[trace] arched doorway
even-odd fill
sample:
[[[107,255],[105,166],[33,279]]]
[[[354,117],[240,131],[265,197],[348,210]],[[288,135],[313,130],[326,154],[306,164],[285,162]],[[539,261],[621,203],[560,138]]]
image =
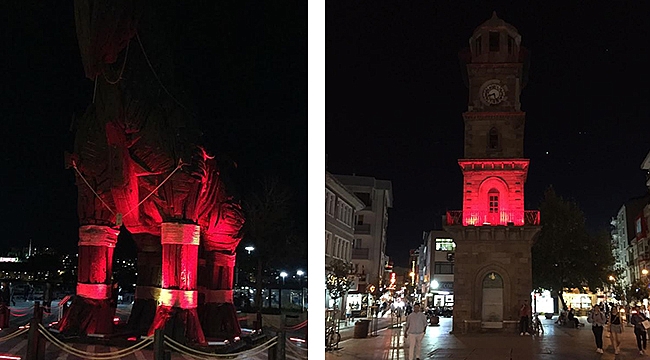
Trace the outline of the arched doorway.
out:
[[[487,328],[503,328],[503,279],[498,273],[490,272],[484,278],[482,282],[482,327]]]

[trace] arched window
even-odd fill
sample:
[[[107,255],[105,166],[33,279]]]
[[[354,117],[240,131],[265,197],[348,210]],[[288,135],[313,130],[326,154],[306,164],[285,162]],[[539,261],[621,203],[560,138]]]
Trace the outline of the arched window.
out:
[[[489,213],[498,213],[499,211],[499,191],[493,188],[488,192],[489,208]]]
[[[489,132],[489,138],[488,142],[489,149],[494,149],[494,150],[498,149],[499,145],[499,136],[497,128],[493,126]]]

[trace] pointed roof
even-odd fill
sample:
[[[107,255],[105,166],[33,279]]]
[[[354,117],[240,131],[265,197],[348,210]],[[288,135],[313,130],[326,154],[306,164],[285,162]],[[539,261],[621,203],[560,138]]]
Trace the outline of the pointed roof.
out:
[[[501,19],[497,16],[496,11],[493,10],[492,17],[483,23],[474,30],[474,33],[482,29],[487,28],[492,30],[497,29],[501,29],[505,28],[510,32],[519,33],[515,27]]]

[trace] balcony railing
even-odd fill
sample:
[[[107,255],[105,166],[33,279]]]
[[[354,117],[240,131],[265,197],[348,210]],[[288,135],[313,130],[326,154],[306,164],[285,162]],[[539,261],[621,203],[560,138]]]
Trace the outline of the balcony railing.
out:
[[[370,224],[360,224],[362,225],[356,224],[355,227],[354,233],[357,234],[370,234]]]
[[[481,222],[479,219],[480,217],[476,215],[467,217],[467,224],[464,224],[464,220],[463,211],[457,210],[454,210],[446,212],[446,225],[470,225],[481,226],[485,225],[489,226],[498,225],[513,225],[517,226],[528,225],[540,225],[540,212],[537,210],[525,210],[523,213],[523,219],[520,218],[519,222],[512,222],[508,219],[513,219],[512,214],[502,213],[495,223]]]
[[[369,248],[353,248],[352,251],[352,259],[356,259],[359,260],[364,259],[368,259],[369,257]]]

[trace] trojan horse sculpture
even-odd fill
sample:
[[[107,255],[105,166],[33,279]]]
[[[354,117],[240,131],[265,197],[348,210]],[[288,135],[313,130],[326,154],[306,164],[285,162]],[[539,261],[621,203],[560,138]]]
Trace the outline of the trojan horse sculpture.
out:
[[[75,13],[78,39],[86,76],[95,82],[93,102],[77,122],[74,153],[67,156],[67,165],[74,169],[78,188],[79,248],[77,296],[59,325],[61,333],[112,333],[115,306],[111,302],[113,249],[121,229],[128,229],[138,247],[136,295],[128,325],[133,329],[150,334],[157,328],[164,328],[167,334],[185,342],[205,343],[205,337],[233,338],[241,333],[232,302],[233,270],[235,262],[235,250],[241,238],[241,230],[244,220],[238,201],[227,184],[227,175],[233,166],[209,156],[200,143],[200,133],[187,109],[173,96],[170,55],[158,32],[161,28],[147,2],[128,0],[75,0]]]

